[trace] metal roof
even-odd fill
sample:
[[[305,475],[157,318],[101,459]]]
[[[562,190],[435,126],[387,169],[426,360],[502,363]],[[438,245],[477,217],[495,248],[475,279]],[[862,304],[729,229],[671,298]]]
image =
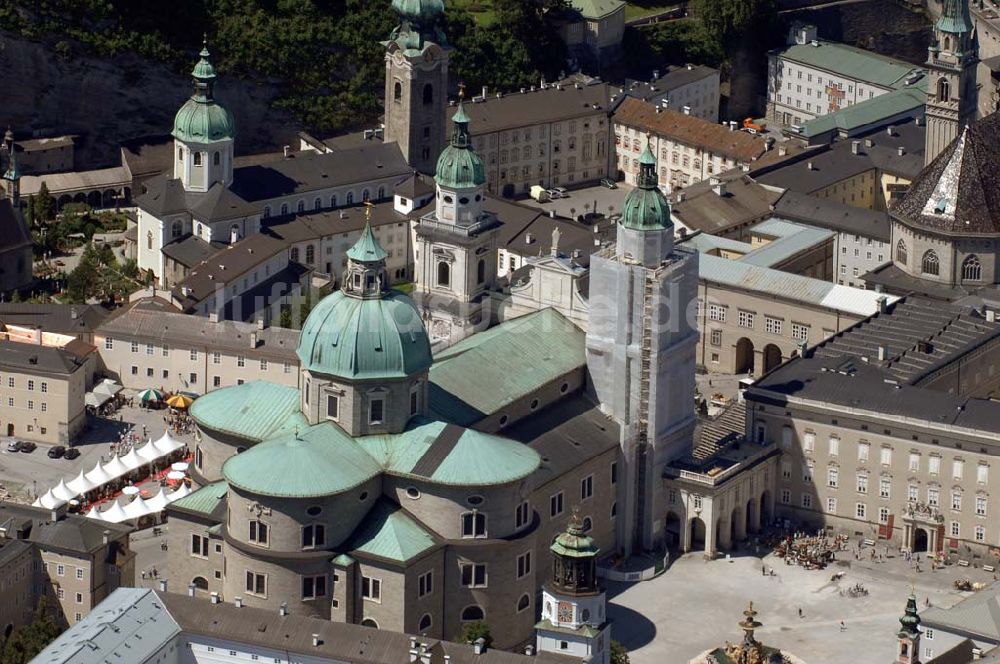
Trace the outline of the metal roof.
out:
[[[87,171],[74,171],[58,173],[49,173],[41,175],[26,175],[21,177],[20,192],[22,196],[28,196],[39,193],[43,181],[52,195],[57,195],[70,192],[99,189],[119,189],[124,186],[131,186],[132,179],[127,170],[121,166]]]
[[[213,391],[197,399],[191,407],[190,412],[198,425],[212,430],[250,440],[262,441],[295,419],[303,419],[300,410],[300,394],[298,389],[263,381],[253,381],[247,383]]]
[[[356,554],[358,553],[404,563],[436,546],[433,536],[421,526],[398,505],[382,498],[367,515],[344,548]]]
[[[962,600],[950,608],[931,607],[920,613],[922,626],[972,635],[996,644],[1000,642],[1000,583],[995,582],[989,586]]]
[[[467,426],[506,407],[557,378],[585,365],[584,333],[555,309],[547,308],[501,324],[467,338],[439,353],[430,371],[430,409],[448,421]]]
[[[899,87],[910,74],[919,68],[913,65],[869,51],[840,43],[818,40],[811,44],[795,44],[778,53],[779,57],[854,79],[886,88]]]
[[[27,343],[5,340],[0,340],[0,367],[6,369],[27,370],[33,373],[56,375],[67,375],[72,374],[84,367],[83,361],[73,353],[59,347],[41,345],[34,343]]]
[[[775,215],[813,226],[818,226],[844,233],[853,234],[889,243],[891,236],[891,227],[888,213],[851,206],[789,190],[784,193],[774,206]]]
[[[571,7],[580,13],[583,18],[593,20],[604,18],[624,8],[627,3],[620,0],[570,0]]]
[[[750,229],[751,234],[773,235],[775,239],[754,249],[749,253],[739,259],[741,262],[764,267],[772,267],[792,258],[802,252],[827,242],[836,235],[831,231],[811,227],[780,219],[772,218]]]
[[[825,281],[731,260],[702,253],[699,259],[699,277],[703,280],[746,290],[762,295],[769,295],[787,300],[830,309],[848,314],[865,317],[869,316],[878,310],[877,300],[884,295],[873,291],[834,284]],[[888,302],[895,302],[898,298],[893,296],[885,296]]]
[[[927,79],[924,75],[917,83],[840,109],[808,121],[802,124],[798,135],[808,138],[836,130],[849,133],[910,113],[922,116],[927,99],[926,95]]]
[[[219,481],[203,487],[171,503],[171,507],[181,508],[185,510],[210,515],[223,503],[228,492],[228,486],[225,481]]]

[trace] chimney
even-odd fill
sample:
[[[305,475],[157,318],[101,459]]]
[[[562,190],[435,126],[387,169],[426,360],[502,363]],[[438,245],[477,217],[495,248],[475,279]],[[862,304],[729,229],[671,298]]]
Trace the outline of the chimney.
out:
[[[656,80],[659,79],[660,75],[660,71],[658,69],[654,69],[653,71],[652,78],[651,82]]]
[[[108,530],[103,530],[102,535],[102,542],[105,546],[109,543],[110,531]]]
[[[479,637],[474,643],[474,652],[476,655],[480,655],[484,653],[486,649],[486,642],[483,637]]]
[[[988,308],[985,312],[985,318],[987,322],[991,323],[995,323],[997,319],[996,311]]]
[[[727,195],[727,190],[726,183],[721,181],[714,186],[712,188],[716,195],[720,197],[723,197]]]
[[[218,323],[219,321],[219,316],[217,311],[214,311],[209,313],[209,318],[210,322],[214,323]]]
[[[533,244],[534,242],[534,237],[532,233],[526,233],[525,236],[525,243],[529,245]]]
[[[165,579],[161,579],[159,583],[159,588],[160,592],[162,592],[166,593],[168,590],[168,581]]]
[[[313,647],[318,647],[321,643],[321,641],[319,637],[319,634],[315,633],[314,633],[310,636],[312,636],[312,643]]]
[[[857,155],[861,154],[861,142],[858,140],[853,140],[852,143],[851,150],[852,154]]]
[[[54,523],[60,519],[60,515],[58,509],[50,509],[50,521]],[[107,543],[105,540],[105,544]]]
[[[906,150],[905,146],[898,146],[897,150],[897,154],[900,156],[904,156],[906,154]]]
[[[257,348],[259,343],[258,340],[258,333],[255,331],[250,334],[250,348]]]
[[[887,351],[885,345],[879,345],[877,348],[877,359],[880,361],[885,361],[887,356]]]
[[[283,154],[284,158],[286,158],[290,157],[291,151],[291,146],[289,145],[284,145],[283,148]]]
[[[783,145],[779,146],[778,151],[779,156],[786,156],[787,154],[787,147]]]
[[[888,125],[886,129],[886,132],[889,137],[895,136],[894,130],[894,128],[892,125]]]
[[[683,191],[679,191],[678,193],[677,191],[676,199],[678,203],[683,202],[685,201],[686,197],[686,193]]]
[[[266,326],[265,321],[263,317],[258,317],[256,320],[256,324],[257,330],[264,330]]]
[[[484,85],[483,87],[482,85],[482,96],[485,100],[488,94],[488,86]]]
[[[288,614],[288,607],[287,602],[282,602],[280,606],[279,607],[279,615],[282,616],[287,616]]]
[[[864,140],[864,144],[866,148],[870,148],[874,146],[874,142],[872,138],[867,138]]]
[[[240,237],[238,227],[235,226],[231,228],[230,237],[230,244],[234,244],[239,241]]]
[[[237,597],[234,597],[234,604],[236,608],[242,608],[243,606],[243,598],[239,596],[235,596]]]
[[[556,213],[554,209],[553,209],[549,211],[549,214],[550,218],[554,218],[556,217]]]
[[[210,598],[211,604],[219,604],[221,600],[218,592],[211,592],[210,594]]]
[[[682,110],[685,115],[690,115],[691,107],[687,105],[686,105],[682,107]]]
[[[534,646],[529,644],[525,646],[524,653],[525,655],[530,657],[534,655]]]
[[[923,118],[919,117],[918,117],[914,119],[914,122],[915,126],[921,126],[923,123]]]
[[[812,161],[808,161],[810,162],[807,162],[807,169],[811,171],[816,170]]]
[[[887,313],[887,297],[884,295],[880,295],[876,300],[877,307],[879,313]]]
[[[78,313],[74,306],[70,311],[71,319],[76,320],[78,317]]]
[[[655,113],[659,115],[662,111],[663,110],[661,106],[657,106],[655,109]]]
[[[188,595],[192,597],[194,597],[196,593],[196,587],[193,583],[188,585]]]

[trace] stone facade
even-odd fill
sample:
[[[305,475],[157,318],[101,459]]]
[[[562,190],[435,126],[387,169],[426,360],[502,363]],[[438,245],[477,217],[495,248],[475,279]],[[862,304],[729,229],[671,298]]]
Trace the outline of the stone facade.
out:
[[[422,173],[433,173],[437,158],[446,143],[446,115],[448,87],[448,51],[440,45],[432,42],[425,44],[417,55],[402,49],[394,42],[390,42],[385,57],[386,70],[385,83],[385,117],[384,140],[388,142],[394,141],[399,144],[406,162]]]

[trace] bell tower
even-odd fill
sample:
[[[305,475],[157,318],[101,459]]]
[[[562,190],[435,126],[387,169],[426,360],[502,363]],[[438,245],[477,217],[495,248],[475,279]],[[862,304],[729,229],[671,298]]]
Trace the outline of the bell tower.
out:
[[[899,620],[901,627],[897,634],[898,643],[896,664],[920,664],[920,645],[921,633],[919,627],[921,621],[917,611],[916,597],[912,592],[907,601],[904,614]]]
[[[943,13],[934,26],[935,42],[928,49],[928,77],[926,113],[925,164],[929,164],[957,137],[963,128],[975,120],[978,104],[976,78],[976,67],[979,60],[977,46],[967,0],[944,0]]]
[[[385,107],[384,142],[398,142],[404,158],[411,167],[425,174],[433,173],[438,156],[445,145],[449,47],[444,34],[438,27],[444,12],[444,0],[393,0],[392,7],[399,17],[400,23],[386,42]]]
[[[536,626],[536,647],[539,652],[550,652],[573,656],[597,664],[610,664],[611,629],[606,617],[606,596],[597,579],[596,561],[599,550],[594,544],[593,539],[584,533],[578,513],[573,513],[566,531],[557,536],[550,548],[553,556],[553,577],[543,587],[541,620]]]

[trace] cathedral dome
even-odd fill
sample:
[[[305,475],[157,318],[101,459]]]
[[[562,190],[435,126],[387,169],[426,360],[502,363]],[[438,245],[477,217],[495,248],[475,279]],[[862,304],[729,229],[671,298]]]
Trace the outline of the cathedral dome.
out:
[[[174,138],[185,142],[206,143],[225,140],[233,140],[235,133],[235,125],[233,117],[225,108],[210,100],[202,101],[191,97],[176,114],[172,134]]]
[[[671,212],[669,202],[657,186],[655,169],[656,165],[655,159],[647,145],[640,159],[640,171],[638,187],[628,194],[623,205],[621,222],[624,228],[642,231],[661,231],[673,225],[670,218]]]
[[[477,153],[472,148],[468,128],[470,120],[464,109],[464,105],[460,103],[457,111],[452,118],[455,128],[451,144],[444,149],[438,159],[435,178],[439,186],[456,189],[463,189],[472,188],[484,185],[486,181],[484,163]]]
[[[405,378],[427,370],[432,362],[429,340],[417,309],[410,298],[396,291],[388,291],[379,298],[352,297],[339,290],[321,300],[311,312],[302,328],[297,353],[303,368],[311,372],[347,379],[384,379]]]
[[[445,9],[443,0],[392,0],[392,9],[399,15],[401,19],[420,25],[428,25],[443,15]]]

